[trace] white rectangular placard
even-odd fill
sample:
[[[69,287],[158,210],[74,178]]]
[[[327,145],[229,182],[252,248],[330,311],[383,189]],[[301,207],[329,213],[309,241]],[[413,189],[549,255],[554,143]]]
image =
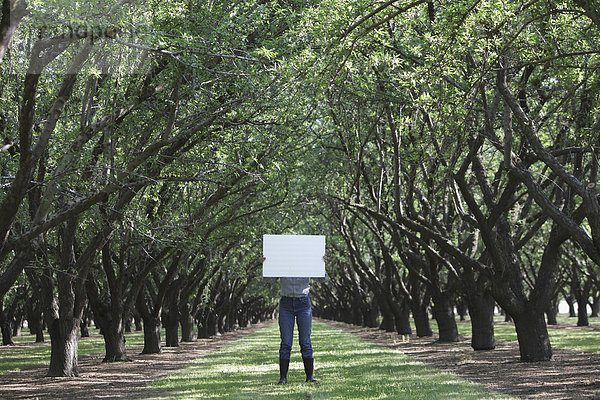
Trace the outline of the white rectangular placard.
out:
[[[265,259],[263,265],[263,277],[325,277],[325,236],[319,235],[263,235],[263,256]]]

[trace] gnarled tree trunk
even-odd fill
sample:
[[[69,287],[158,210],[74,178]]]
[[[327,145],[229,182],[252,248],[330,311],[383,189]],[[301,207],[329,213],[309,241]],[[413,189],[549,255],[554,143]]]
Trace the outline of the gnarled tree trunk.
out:
[[[379,296],[378,302],[380,313],[381,311],[382,319],[378,328],[387,332],[395,332],[395,323],[394,316],[388,304],[387,305],[387,300]]]
[[[596,296],[593,296],[593,300],[591,304],[591,312],[590,317],[593,318],[597,318],[599,317],[600,309],[600,296]]]
[[[116,311],[110,302],[106,302],[99,297],[98,290],[94,282],[90,280],[87,283],[89,302],[94,314],[95,323],[99,327],[104,338],[105,346],[105,356],[102,362],[128,361],[132,361],[126,354],[124,330],[119,306]]]
[[[13,345],[14,343],[12,339],[12,331],[11,322],[7,314],[7,310],[3,309],[3,302],[0,298],[0,329],[2,336],[2,345]]]
[[[51,350],[50,365],[47,374],[48,377],[72,377],[79,376],[78,363],[78,337],[79,319],[66,317],[53,320],[48,326],[48,330],[51,341]]]
[[[141,354],[153,354],[161,352],[161,327],[160,318],[149,315],[145,316],[142,316],[143,322],[144,342],[144,346]]]
[[[445,292],[442,292],[434,294],[434,306],[433,304],[434,317],[438,323],[439,335],[439,342],[459,342],[458,331],[455,316],[453,299],[451,295]]]
[[[194,319],[191,313],[191,307],[188,301],[184,302],[181,302],[179,312],[180,323],[182,330],[182,342],[192,342],[196,340],[194,330]]]
[[[165,347],[179,347],[179,335],[178,331],[179,327],[179,322],[178,317],[176,311],[168,310],[163,310],[163,325],[165,329]]]
[[[430,324],[428,312],[426,307],[413,307],[412,309],[414,322],[415,324],[416,333],[418,337],[428,337],[433,336],[433,332]]]
[[[491,350],[495,348],[494,323],[494,317],[495,301],[490,292],[486,291],[478,297],[471,293],[468,297],[468,310],[471,318],[472,332],[471,346],[475,350]]]
[[[30,305],[27,305],[28,309],[28,314],[27,319],[29,328],[31,333],[36,335],[36,343],[44,342],[43,323],[43,316],[40,308],[38,303]]]
[[[167,308],[163,309],[165,333],[166,337],[166,347],[179,347],[179,299],[181,291],[181,280],[176,278],[170,285],[167,294]]]
[[[363,319],[363,325],[367,327],[373,328],[377,326],[377,320],[379,316],[379,312],[373,301],[370,303],[366,303],[364,308],[362,309]]]
[[[577,326],[589,326],[589,321],[587,311],[587,302],[582,298],[577,300]]]
[[[126,354],[124,330],[121,321],[110,321],[115,323],[109,323],[107,327],[103,332],[105,343],[105,347],[106,353],[103,362],[128,361],[132,361]]]
[[[513,315],[520,351],[521,361],[529,362],[546,361],[551,359],[552,355],[552,351],[546,324],[543,312],[537,312],[534,310],[528,309],[516,315]]]
[[[554,301],[550,304],[549,304],[546,310],[547,324],[550,325],[557,325],[558,303],[557,301]]]
[[[393,308],[394,312],[395,322],[396,328],[396,332],[401,335],[412,335],[412,328],[410,324],[410,308],[407,300],[403,299],[400,304]]]
[[[145,291],[143,289],[138,295],[136,305],[143,322],[144,342],[144,346],[141,354],[153,354],[161,352],[161,331],[160,310],[152,310],[146,299]]]

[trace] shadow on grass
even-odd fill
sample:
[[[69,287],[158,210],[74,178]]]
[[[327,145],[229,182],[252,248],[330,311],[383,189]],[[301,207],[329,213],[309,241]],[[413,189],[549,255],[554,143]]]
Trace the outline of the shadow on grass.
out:
[[[51,344],[50,340],[39,343],[35,343],[35,336],[31,335],[25,335],[13,338],[15,342],[15,346],[0,346],[0,375],[6,372],[22,370],[39,367],[48,367],[50,360]],[[81,360],[86,357],[102,355],[105,351],[105,346],[103,337],[99,335],[97,330],[93,329],[91,337],[79,338],[78,345],[78,356]],[[143,343],[143,334],[138,332],[126,334],[126,346],[128,350]]]
[[[322,380],[320,385],[306,383],[298,346],[293,347],[287,385],[276,385],[279,375],[277,362],[279,341],[278,328],[275,324],[238,341],[198,361],[178,374],[152,384],[153,394],[160,398],[179,399],[207,398],[214,399],[400,399],[450,399],[509,398],[498,394],[487,393],[482,387],[460,379],[452,375],[440,372],[408,358],[397,351],[368,343],[352,335],[320,323],[315,323],[313,327],[313,346],[315,350],[315,377]]]

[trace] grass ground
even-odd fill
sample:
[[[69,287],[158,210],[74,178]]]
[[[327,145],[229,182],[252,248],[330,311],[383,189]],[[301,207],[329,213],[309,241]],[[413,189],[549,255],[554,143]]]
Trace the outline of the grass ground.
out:
[[[15,346],[0,346],[0,373],[48,365],[50,356],[50,346],[49,339],[46,335],[46,343],[31,345],[35,340],[35,336],[28,334],[24,331],[22,336],[14,337]],[[600,353],[600,331],[586,330],[578,330],[566,328],[555,329],[551,328],[549,332],[552,346],[573,349],[587,352]],[[79,353],[80,357],[97,354],[102,354],[104,350],[104,340],[98,335],[87,338],[81,338],[79,342]],[[497,340],[516,341],[517,337],[513,325],[500,323],[504,318],[498,315],[495,327],[495,336]],[[143,343],[143,336],[141,332],[127,334],[127,347]],[[458,323],[459,334],[465,336],[471,336],[471,326],[469,321]],[[576,325],[576,319],[560,316],[557,321],[563,325]],[[591,327],[600,327],[600,319],[590,319]],[[433,330],[437,332],[437,326],[435,320],[431,321]],[[98,334],[97,330],[90,330],[91,335]]]
[[[576,324],[576,318],[569,318],[565,316],[560,316],[558,320],[560,328],[549,327],[549,333],[551,344],[554,347],[578,350],[586,352],[596,353],[600,353],[600,331],[568,328],[563,328],[563,325],[570,325],[574,327]],[[509,341],[517,342],[517,336],[513,323],[502,323],[503,317],[497,316],[496,323],[494,327],[494,331],[496,340]],[[457,322],[460,335],[467,336],[471,336],[471,325],[470,321]],[[600,327],[600,320],[595,319],[590,322],[591,327]],[[437,332],[437,324],[432,320],[432,328]]]
[[[316,377],[323,380],[320,385],[306,383],[298,344],[293,347],[287,385],[276,385],[279,375],[277,362],[279,341],[278,325],[273,324],[197,361],[177,374],[154,383],[153,387],[163,394],[165,399],[191,399],[195,398],[226,399],[376,399],[506,399],[511,397],[485,391],[483,387],[439,371],[408,358],[398,351],[365,342],[353,335],[321,323],[313,323],[312,345],[316,350]]]
[[[4,346],[0,347],[0,373],[29,368],[49,365],[50,355],[50,343],[49,338],[46,334],[46,342],[27,346],[22,345],[26,343],[30,344],[35,341],[35,335],[31,335],[25,333],[20,336],[12,338],[16,346]],[[79,349],[79,357],[83,357],[91,355],[102,354],[105,350],[103,337],[97,335],[99,330],[91,329],[90,331],[91,337],[80,338],[78,343]],[[137,332],[128,334],[127,335],[126,347],[143,344],[143,333]]]

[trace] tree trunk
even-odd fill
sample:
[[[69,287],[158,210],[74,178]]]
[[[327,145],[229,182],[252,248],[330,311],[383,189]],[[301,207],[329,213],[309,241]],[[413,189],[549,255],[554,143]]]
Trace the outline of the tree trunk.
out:
[[[152,316],[143,316],[144,347],[141,354],[155,354],[161,352],[161,327],[160,318]]]
[[[354,307],[351,307],[352,313],[352,324],[359,326],[361,326],[364,324],[363,315],[363,307],[360,303],[360,302],[356,301]]]
[[[371,304],[367,303],[367,305],[363,311],[363,320],[364,326],[368,327],[373,328],[377,326],[377,320],[379,316],[378,309],[374,306],[373,301]]]
[[[24,316],[21,310],[20,311],[19,309],[13,318],[12,333],[13,337],[18,337],[21,335],[21,331],[23,326]]]
[[[460,321],[464,321],[466,320],[466,316],[468,312],[468,308],[464,300],[458,300],[456,304],[457,313],[458,313]]]
[[[165,343],[165,347],[179,347],[179,335],[178,331],[179,327],[178,314],[176,311],[171,310],[167,311],[163,310],[164,315],[164,319],[165,337],[166,335]]]
[[[160,309],[155,312],[154,311],[147,300],[146,302],[146,296],[143,289],[142,291],[141,289],[136,300],[136,305],[139,317],[143,320],[144,346],[141,354],[155,354],[161,352],[161,332]]]
[[[124,330],[121,314],[122,312],[122,307],[114,307],[110,300],[101,299],[99,295],[97,286],[92,280],[88,280],[86,284],[89,301],[90,306],[94,314],[94,319],[104,338],[106,354],[102,362],[132,361],[126,354]]]
[[[587,311],[587,302],[582,298],[577,300],[577,326],[589,326],[589,323]]]
[[[431,327],[427,310],[431,299],[429,289],[419,281],[417,275],[413,272],[409,270],[409,281],[410,289],[411,309],[415,325],[416,333],[418,337],[429,337],[433,336],[432,328]]]
[[[575,304],[572,302],[567,302],[567,303],[569,306],[569,318],[574,318],[577,316],[577,312],[575,310]]]
[[[0,299],[0,329],[2,336],[2,345],[14,345],[12,338],[12,331],[11,322],[7,314],[7,312],[3,307],[3,303]]]
[[[210,337],[208,330],[208,326],[206,322],[206,321],[201,322],[200,320],[198,323],[197,329],[198,331],[198,338],[202,338],[205,339]]]
[[[141,318],[140,316],[137,312],[133,314],[135,330],[137,332],[142,331],[143,328]]]
[[[395,324],[393,315],[390,311],[388,305],[383,305],[385,306],[380,306],[380,310],[382,317],[380,324],[378,329],[383,330],[387,332],[394,332],[395,330]]]
[[[227,317],[226,322],[227,320],[226,328],[226,332],[236,331],[239,327],[237,324],[237,313],[234,308],[228,313]]]
[[[45,341],[44,337],[43,328],[42,330],[42,325],[41,323],[37,329],[36,329],[35,333],[36,337],[35,342],[38,343],[42,343]]]
[[[546,324],[543,312],[539,312],[530,309],[513,316],[519,344],[521,361],[526,362],[549,361],[552,356],[552,352]]]
[[[29,328],[31,333],[36,335],[36,343],[40,343],[44,342],[43,323],[43,317],[41,312],[37,306],[32,308],[32,312],[28,315],[28,322]]]
[[[500,315],[503,315],[504,317],[504,322],[513,322],[513,320],[509,313],[505,310],[501,308],[500,309]]]
[[[50,269],[45,269],[42,279],[42,301],[44,305],[44,314],[47,322],[51,343],[51,352],[50,365],[47,376],[62,376],[69,377],[78,376],[78,333],[87,300],[84,288],[88,269],[99,245],[102,241],[98,235],[88,246],[77,261],[75,257],[75,234],[78,224],[77,218],[71,218],[60,230],[62,238],[60,253],[60,264],[66,271],[70,268],[80,269],[77,275],[62,271],[57,271],[55,280]]]
[[[577,314],[575,310],[574,303],[570,298],[568,299],[565,298],[566,303],[567,302],[569,310],[569,317],[572,318],[576,317],[577,315]]]
[[[207,333],[208,333],[207,337],[211,337],[216,335],[218,331],[217,320],[217,316],[214,311],[210,310],[207,317],[206,321],[207,327]]]
[[[599,317],[600,309],[600,296],[593,296],[593,300],[591,304],[591,312],[590,317],[593,318],[597,318]]]
[[[81,322],[80,327],[80,333],[81,337],[89,337],[90,315],[92,311],[91,310],[89,306],[85,308]]]
[[[412,329],[410,323],[410,308],[406,300],[402,300],[402,301],[397,308],[394,308],[394,313],[396,329],[396,332],[401,335],[412,335]]]
[[[395,332],[395,325],[394,316],[390,307],[386,299],[381,294],[378,296],[377,303],[379,307],[382,317],[379,327],[379,329],[388,332]]]
[[[249,315],[247,310],[245,310],[246,305],[242,303],[241,305],[241,309],[238,311],[237,316],[237,323],[240,328],[244,328],[248,326],[249,322]],[[192,320],[192,328],[193,326],[193,318]]]
[[[49,370],[46,376],[51,377],[75,377],[79,375],[78,366],[78,335],[79,319],[71,318],[54,319],[48,325],[48,330],[51,342],[51,353]]]
[[[23,17],[27,15],[27,2],[23,0],[16,0],[18,1],[3,2],[3,6],[6,2],[8,10],[3,10],[0,28],[0,62],[1,64],[5,54],[9,47],[13,37]]]
[[[194,319],[191,313],[191,305],[187,302],[183,302],[180,306],[179,315],[180,319],[180,323],[182,330],[182,342],[192,342],[196,340],[194,332]]]
[[[458,331],[454,312],[454,308],[451,296],[444,293],[440,293],[435,296],[433,310],[434,308],[434,316],[438,324],[439,336],[439,342],[459,342]]]
[[[494,317],[495,301],[490,292],[486,291],[481,295],[470,294],[468,301],[468,310],[471,318],[472,334],[471,345],[474,350],[491,350],[495,348],[494,325]]]
[[[44,335],[43,331],[44,327],[44,319],[42,309],[42,305],[39,296],[42,291],[40,283],[36,276],[32,274],[27,274],[28,278],[31,283],[33,292],[37,294],[27,300],[25,304],[28,324],[30,333],[36,335],[36,343],[40,343],[44,342]]]
[[[558,303],[557,301],[554,301],[548,305],[546,312],[547,324],[550,325],[557,325]]]
[[[222,314],[222,321],[221,328],[219,332],[222,334],[234,330],[234,327],[231,322],[230,313],[227,311]]]
[[[111,321],[106,327],[103,334],[105,342],[106,355],[102,362],[131,361],[131,359],[126,354],[124,330],[120,321]]]
[[[181,292],[181,286],[182,282],[180,278],[173,281],[170,285],[167,294],[167,302],[168,306],[165,310],[163,308],[165,333],[166,336],[165,347],[179,347],[179,299]]]
[[[0,325],[0,329],[2,334],[2,345],[14,345],[14,341],[12,339],[12,330],[10,322],[7,320],[3,319],[3,320]]]
[[[207,306],[199,311],[200,316],[198,319],[198,338],[209,338],[216,335],[218,330],[217,327],[217,316],[212,308]]]
[[[413,317],[415,324],[416,333],[418,337],[429,337],[433,336],[433,332],[430,323],[428,314],[426,308],[418,307],[413,307]]]
[[[81,322],[80,324],[80,328],[81,336],[82,338],[90,336],[87,322],[84,317]]]
[[[383,316],[378,329],[383,330],[387,332],[394,332],[395,330],[395,322],[392,315],[383,313],[382,312]]]
[[[216,317],[216,323],[217,331],[220,335],[221,334],[225,333],[224,326],[224,322],[225,316],[223,315],[215,315]]]

